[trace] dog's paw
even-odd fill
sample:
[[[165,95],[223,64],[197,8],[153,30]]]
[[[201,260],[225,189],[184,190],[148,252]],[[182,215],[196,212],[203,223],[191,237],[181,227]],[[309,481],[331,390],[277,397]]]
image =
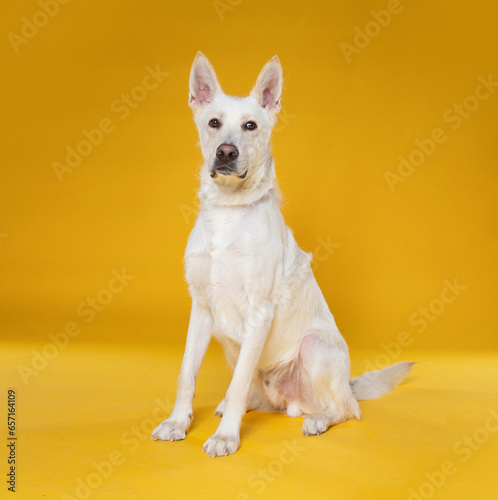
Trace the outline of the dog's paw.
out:
[[[238,436],[221,436],[213,435],[204,443],[203,450],[208,456],[213,457],[227,456],[227,455],[235,453],[239,449],[240,445],[240,440]]]
[[[303,421],[303,426],[302,431],[304,436],[318,435],[324,433],[329,427],[329,418],[325,415],[317,413],[315,414],[307,415]]]
[[[223,399],[218,406],[215,411],[215,415],[219,417],[222,417],[224,413],[225,407],[225,399]]]
[[[186,432],[190,423],[175,421],[171,421],[167,419],[160,424],[155,429],[152,434],[151,438],[152,440],[175,441],[182,440],[186,438]]]

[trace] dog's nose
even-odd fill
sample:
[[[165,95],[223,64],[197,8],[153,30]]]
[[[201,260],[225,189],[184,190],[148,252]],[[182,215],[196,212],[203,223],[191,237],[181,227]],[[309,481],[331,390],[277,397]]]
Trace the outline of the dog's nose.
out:
[[[216,155],[217,159],[224,163],[228,163],[234,161],[238,156],[238,151],[236,147],[232,144],[221,144],[216,151]]]

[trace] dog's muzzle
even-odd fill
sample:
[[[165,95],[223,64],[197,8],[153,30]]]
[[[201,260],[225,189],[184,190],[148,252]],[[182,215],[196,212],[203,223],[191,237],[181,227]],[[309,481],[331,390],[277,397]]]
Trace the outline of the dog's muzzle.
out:
[[[242,179],[246,178],[247,170],[243,175],[239,175],[236,168],[237,161],[239,154],[238,150],[235,145],[226,143],[219,145],[216,151],[216,156],[212,170],[210,174],[213,179],[217,173],[224,176],[229,176],[235,174]]]

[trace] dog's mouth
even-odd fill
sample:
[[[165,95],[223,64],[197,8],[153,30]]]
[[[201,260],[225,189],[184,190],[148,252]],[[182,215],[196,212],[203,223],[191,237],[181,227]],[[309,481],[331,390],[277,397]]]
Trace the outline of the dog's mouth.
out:
[[[224,177],[235,176],[242,180],[246,178],[248,171],[247,169],[243,174],[239,174],[237,173],[232,169],[228,167],[223,167],[223,166],[213,170],[210,174],[211,178],[216,178],[217,174],[218,174]]]

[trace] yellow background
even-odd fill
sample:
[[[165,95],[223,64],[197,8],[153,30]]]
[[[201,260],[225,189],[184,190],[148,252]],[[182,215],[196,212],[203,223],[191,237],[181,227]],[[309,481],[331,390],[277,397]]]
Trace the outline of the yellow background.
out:
[[[92,472],[91,463],[123,448],[119,436],[152,415],[158,396],[173,399],[190,304],[183,276],[182,255],[195,217],[198,168],[202,161],[187,99],[189,68],[198,49],[210,58],[225,93],[247,95],[264,63],[276,53],[283,64],[285,81],[282,117],[273,137],[273,148],[286,218],[303,250],[316,252],[315,275],[350,346],[354,371],[362,372],[391,346],[391,360],[412,358],[423,361],[405,386],[381,400],[362,404],[364,422],[352,422],[304,444],[307,449],[268,486],[261,495],[299,495],[314,488],[314,498],[405,498],[424,481],[423,471],[435,471],[446,458],[460,460],[450,452],[455,441],[483,426],[489,407],[498,411],[496,371],[497,194],[497,128],[498,92],[491,93],[454,129],[446,110],[471,101],[481,78],[498,80],[496,2],[400,1],[392,17],[365,46],[346,57],[340,44],[354,45],[358,30],[374,30],[373,14],[396,4],[391,2],[221,0],[212,2],[126,1],[68,1],[33,35],[23,18],[43,24],[42,1],[10,2],[1,15],[2,105],[0,255],[3,386],[16,388],[19,398],[20,437],[19,499],[72,494],[76,480]],[[243,447],[235,457],[211,462],[200,451],[202,443],[217,426],[213,412],[230,379],[219,350],[213,345],[201,375],[196,423],[189,440],[177,444],[140,442],[140,447],[91,495],[96,498],[234,497],[242,491],[258,496],[247,477],[279,456],[282,441],[299,438],[300,421],[277,415],[248,414],[242,435]],[[436,492],[440,497],[457,498],[463,482],[469,493],[493,496],[486,466],[495,435]],[[385,178],[386,171],[397,173],[400,155],[406,157],[439,127],[447,138],[392,192]],[[83,130],[93,130],[106,118],[114,127],[81,163],[58,179],[53,166],[84,139]],[[32,366],[33,357],[73,320],[82,332],[24,384],[18,365]],[[87,324],[79,306],[90,297],[103,297],[115,270],[135,277]],[[437,306],[446,279],[468,287],[419,331],[412,320],[422,307]],[[155,89],[139,93],[148,67],[169,73]],[[141,97],[125,118],[115,104],[130,92]],[[400,332],[408,332],[410,346],[392,346]],[[31,34],[22,44],[15,42],[25,29]]]

